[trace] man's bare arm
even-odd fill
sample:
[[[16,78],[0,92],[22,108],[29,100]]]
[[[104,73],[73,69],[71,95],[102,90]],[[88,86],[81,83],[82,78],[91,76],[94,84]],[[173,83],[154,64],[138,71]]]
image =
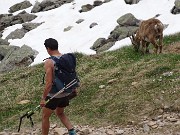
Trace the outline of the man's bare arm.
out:
[[[50,59],[46,60],[44,66],[46,74],[45,79],[45,83],[46,81],[45,86],[43,94],[42,99],[45,99],[52,87],[53,79],[54,66],[52,61],[53,60]]]

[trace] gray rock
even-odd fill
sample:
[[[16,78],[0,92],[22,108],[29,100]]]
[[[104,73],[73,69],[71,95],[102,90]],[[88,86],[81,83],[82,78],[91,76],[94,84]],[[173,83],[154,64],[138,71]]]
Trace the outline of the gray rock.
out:
[[[82,6],[80,12],[79,10],[80,14],[82,12],[87,12],[94,8],[94,6],[90,4],[87,4]]]
[[[175,0],[175,2],[174,3],[176,8],[180,9],[180,0]]]
[[[150,127],[146,124],[144,124],[143,126],[143,130],[146,134],[147,133],[150,131]]]
[[[175,3],[174,1],[175,6],[171,9],[171,13],[174,14],[180,14],[180,0],[175,0]]]
[[[14,16],[10,14],[6,15],[2,15],[0,18],[0,31],[4,30],[4,28],[17,24],[26,23],[24,22],[29,22],[36,18],[38,16],[31,14],[29,14],[24,11],[23,11],[17,15]]]
[[[115,28],[110,34],[108,38],[111,39],[113,39],[117,41],[118,40],[119,40],[123,39],[127,37],[133,33],[139,28],[135,26],[127,26],[129,27],[121,26],[123,27],[119,26],[116,26]]]
[[[79,19],[79,20],[75,22],[78,24],[79,24],[85,20],[83,19]]]
[[[97,51],[97,49],[104,45],[106,43],[106,39],[104,38],[100,38],[96,40],[91,48],[93,50]]]
[[[136,4],[141,0],[125,0],[125,3],[128,4]]]
[[[118,129],[117,131],[116,129],[116,135],[124,135],[122,134],[126,131]]]
[[[41,3],[37,2],[36,3],[31,11],[33,13],[41,12],[42,11],[46,11],[57,8],[64,4],[72,2],[74,0],[43,0]]]
[[[58,0],[43,0],[40,4],[39,6],[44,9],[42,10],[45,11],[44,8],[46,8],[50,6],[54,5],[54,3]]]
[[[97,25],[99,24],[96,23],[92,23],[92,25],[91,23],[89,27],[92,28]]]
[[[98,0],[97,0],[96,1],[95,0],[93,4],[94,8],[95,6],[99,6],[103,4],[103,2]]]
[[[107,3],[113,0],[104,0],[103,4],[104,3]]]
[[[12,39],[19,39],[23,38],[26,33],[27,32],[29,31],[22,29],[16,29],[16,30],[10,33],[6,38],[7,40]]]
[[[126,14],[120,17],[117,21],[117,23],[121,26],[139,26],[140,20],[136,19],[133,14],[129,13]]]
[[[36,28],[42,24],[43,23],[25,23],[23,24],[22,25],[24,30],[30,31]]]
[[[29,1],[25,0],[25,1],[18,3],[14,5],[9,8],[9,12],[12,13],[20,10],[25,9],[32,6],[32,5]]]
[[[64,28],[64,32],[66,32],[70,30],[73,26],[69,26],[66,28]]]
[[[180,14],[180,9],[179,9],[174,6],[171,11],[172,14]]]
[[[113,46],[115,42],[109,42],[105,44],[99,48],[98,48],[96,52],[98,53],[103,52],[107,50]]]
[[[33,20],[37,17],[36,15],[27,13],[22,13],[24,14],[21,13],[17,15],[22,19],[23,23],[32,21]]]
[[[9,45],[10,44],[7,39],[4,39],[0,38],[0,46],[3,45]]]
[[[13,46],[1,45],[0,48],[0,54],[1,58],[0,61],[6,56],[8,52],[11,48]]]
[[[25,67],[30,65],[34,60],[36,56],[37,53],[38,52],[29,47],[25,45],[24,44],[21,48],[16,46],[12,47],[8,52],[5,57],[0,64],[0,73],[4,72],[8,72],[15,69],[22,67]]]
[[[41,11],[42,7],[40,6],[40,2],[36,1],[36,2],[31,11],[31,13],[36,13]]]
[[[4,57],[3,61],[5,61],[10,57],[12,53],[20,48],[21,47],[15,46],[7,46],[7,48],[3,47],[5,48],[0,48],[6,50],[2,52],[5,57]]]
[[[0,30],[2,30],[7,27],[11,26],[11,25],[12,20],[13,22],[14,16],[7,16],[9,15],[1,17],[0,22],[0,26],[1,26]]]

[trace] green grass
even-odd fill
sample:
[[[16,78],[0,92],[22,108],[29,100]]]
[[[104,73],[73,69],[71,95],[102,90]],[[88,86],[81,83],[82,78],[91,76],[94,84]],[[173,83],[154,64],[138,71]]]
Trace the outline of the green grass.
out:
[[[180,32],[172,35],[169,35],[164,37],[163,43],[166,45],[176,42],[179,42],[180,40]]]
[[[180,54],[166,54],[154,55],[156,54],[145,55],[135,52],[131,46],[124,47],[115,51],[107,52],[93,56],[88,56],[80,53],[76,53],[77,59],[77,69],[81,84],[80,88],[78,90],[78,96],[72,100],[69,107],[67,107],[66,112],[74,124],[101,126],[112,124],[121,125],[125,125],[131,121],[137,122],[145,115],[149,116],[156,115],[159,109],[163,108],[166,103],[172,105],[179,99],[180,95]],[[27,68],[23,68],[9,73],[0,74],[0,85],[1,83],[0,92],[0,130],[6,129],[17,130],[19,122],[19,117],[23,115],[27,111],[35,107],[39,104],[44,85],[42,83],[43,73],[44,75],[43,63],[35,66]],[[166,45],[180,40],[180,38],[176,35],[173,35],[165,37],[164,41]],[[38,112],[32,116],[35,124],[39,124],[41,120],[41,113]],[[29,127],[31,123],[26,119],[23,120],[22,127]],[[16,104],[24,99],[30,100],[30,103],[23,105]],[[177,107],[171,106],[170,111],[180,111]],[[173,73],[169,76],[162,75],[169,72]],[[57,121],[56,117],[52,117],[52,121]],[[104,88],[99,88],[100,85],[104,85]],[[108,82],[113,79],[115,81]]]

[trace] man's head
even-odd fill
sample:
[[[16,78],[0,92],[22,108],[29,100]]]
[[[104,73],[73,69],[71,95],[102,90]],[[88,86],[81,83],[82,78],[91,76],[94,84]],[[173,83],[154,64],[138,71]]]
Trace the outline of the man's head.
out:
[[[58,44],[57,40],[56,40],[52,38],[49,38],[45,40],[44,44],[47,50],[49,47],[49,49],[54,50],[58,50]]]

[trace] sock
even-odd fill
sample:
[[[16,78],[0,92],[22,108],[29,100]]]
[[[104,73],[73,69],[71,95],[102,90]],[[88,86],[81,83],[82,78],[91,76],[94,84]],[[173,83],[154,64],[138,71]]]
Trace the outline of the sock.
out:
[[[68,130],[69,135],[76,135],[76,133],[73,127],[72,129]]]

